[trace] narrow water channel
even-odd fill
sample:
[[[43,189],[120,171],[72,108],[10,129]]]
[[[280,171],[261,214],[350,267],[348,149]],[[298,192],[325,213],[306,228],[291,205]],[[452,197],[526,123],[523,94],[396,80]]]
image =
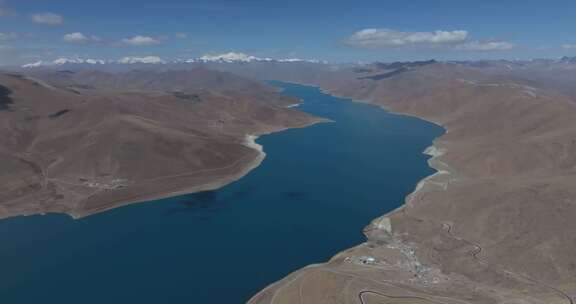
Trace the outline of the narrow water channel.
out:
[[[434,172],[426,164],[427,157],[421,153],[442,132],[442,128],[415,118],[394,115],[376,107],[330,96],[313,87],[282,83],[273,83],[285,89],[283,93],[304,100],[300,110],[336,121],[306,128],[289,130],[261,137],[257,142],[264,146],[267,156],[262,165],[238,181],[218,190],[131,205],[76,221],[64,215],[18,217],[0,221],[0,303],[57,303],[61,304],[140,303],[243,303],[259,290],[297,269],[312,263],[324,262],[339,251],[365,241],[361,231],[371,220],[399,206],[420,180]]]

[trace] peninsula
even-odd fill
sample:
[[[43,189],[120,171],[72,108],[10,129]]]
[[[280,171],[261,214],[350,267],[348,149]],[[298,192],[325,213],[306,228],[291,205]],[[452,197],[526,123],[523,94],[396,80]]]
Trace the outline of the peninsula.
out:
[[[265,85],[223,72],[196,69],[191,71],[106,73],[97,71],[80,72],[62,71],[45,71],[29,75],[4,73],[0,75],[0,163],[4,164],[0,177],[0,218],[16,216],[59,212],[79,218],[130,203],[214,189],[236,180],[258,165],[265,155],[253,141],[257,136],[290,128],[303,127],[323,120],[287,107],[298,102],[285,97]]]

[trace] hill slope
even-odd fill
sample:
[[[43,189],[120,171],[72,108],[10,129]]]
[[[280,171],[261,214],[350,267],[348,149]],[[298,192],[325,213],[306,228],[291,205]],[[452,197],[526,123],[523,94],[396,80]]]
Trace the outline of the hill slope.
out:
[[[298,102],[281,96],[265,86],[223,73],[202,71],[194,74],[167,74],[147,73],[113,76],[94,71],[93,78],[70,76],[70,73],[44,74],[41,80],[22,75],[0,74],[0,82],[3,96],[0,111],[0,162],[3,168],[0,173],[0,218],[11,216],[50,212],[63,212],[80,217],[128,203],[162,197],[216,188],[240,177],[260,162],[263,156],[250,141],[249,135],[258,135],[289,128],[306,126],[320,120],[282,105]]]
[[[542,303],[573,303],[576,296],[576,223],[572,220],[576,214],[576,110],[573,99],[546,87],[530,87],[515,78],[490,75],[478,70],[451,64],[429,64],[384,77],[370,77],[387,71],[361,70],[356,77],[337,82],[323,81],[316,83],[333,93],[381,105],[394,111],[417,116],[444,126],[447,132],[426,152],[433,156],[429,163],[440,172],[420,183],[403,208],[375,220],[366,229],[367,242],[338,254],[326,264],[311,266],[298,271],[255,296],[250,303]]]

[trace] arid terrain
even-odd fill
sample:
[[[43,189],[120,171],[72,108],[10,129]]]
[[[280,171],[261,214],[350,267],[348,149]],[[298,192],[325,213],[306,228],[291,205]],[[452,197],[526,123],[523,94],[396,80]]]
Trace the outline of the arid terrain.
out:
[[[432,156],[429,163],[438,173],[422,181],[400,209],[374,220],[365,230],[366,242],[336,255],[328,263],[306,267],[270,286],[252,298],[250,303],[364,303],[445,303],[570,304],[576,301],[576,226],[573,220],[576,212],[576,105],[566,85],[551,81],[554,69],[538,74],[525,72],[472,67],[468,64],[422,62],[396,65],[376,64],[359,69],[336,72],[319,72],[310,82],[334,94],[380,105],[394,112],[416,116],[443,126],[447,131],[425,152]],[[563,73],[570,74],[569,70],[562,68]]]
[[[38,71],[31,76],[5,73],[0,75],[0,204],[0,218],[54,212],[66,213],[78,218],[129,203],[217,188],[239,178],[258,165],[264,156],[253,140],[259,135],[290,128],[303,127],[322,120],[286,107],[299,101],[284,97],[265,85],[226,73],[196,69],[191,71],[151,72],[140,71],[113,74],[99,71],[86,71],[79,73],[68,71]]]
[[[575,0],[397,1],[298,1],[231,0],[95,1],[0,0],[0,262],[0,304],[56,303],[61,304],[141,303],[260,304],[576,304],[576,13]]]
[[[7,74],[0,75],[1,161],[8,168],[0,173],[0,217],[62,211],[77,218],[133,202],[215,188],[241,177],[264,157],[252,141],[254,136],[322,121],[286,107],[299,102],[283,96],[256,80],[275,79],[319,86],[332,94],[382,106],[392,111],[421,118],[443,126],[446,131],[425,153],[431,155],[430,165],[439,171],[421,182],[402,207],[371,222],[364,231],[368,241],[335,255],[329,262],[300,269],[256,294],[249,303],[356,303],[367,304],[384,303],[573,304],[576,300],[576,223],[572,219],[576,214],[576,105],[570,80],[576,76],[573,62],[563,60],[551,62],[419,62],[334,66],[312,63],[285,64],[262,62],[247,64],[220,63],[187,65],[183,70],[150,69],[114,72],[85,69],[29,70],[27,76]]]

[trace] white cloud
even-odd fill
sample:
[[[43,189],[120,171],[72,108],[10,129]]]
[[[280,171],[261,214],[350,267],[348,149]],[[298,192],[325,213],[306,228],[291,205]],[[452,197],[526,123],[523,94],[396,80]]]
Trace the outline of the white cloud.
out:
[[[60,15],[53,13],[48,12],[44,13],[40,13],[34,14],[31,17],[33,22],[41,24],[52,25],[60,25],[64,23],[64,18]]]
[[[456,30],[450,31],[440,30],[428,32],[408,32],[389,29],[382,29],[370,28],[358,31],[351,35],[345,42],[347,45],[360,48],[373,49],[398,48],[413,48],[417,47],[422,48],[440,48],[449,50],[472,51],[504,51],[513,49],[517,46],[511,42],[501,41],[483,41],[471,40],[467,31],[463,30]]]
[[[176,33],[175,36],[176,38],[181,39],[186,39],[188,38],[188,34],[186,33]]]
[[[132,46],[145,46],[161,44],[159,40],[152,37],[139,35],[129,38],[122,39],[122,43]]]
[[[463,30],[448,31],[420,32],[406,32],[387,29],[379,29],[371,28],[361,30],[356,32],[347,39],[346,43],[352,46],[364,48],[385,48],[411,46],[437,46],[461,43],[467,40],[468,36],[468,32]]]
[[[67,42],[74,43],[85,43],[89,41],[89,37],[88,37],[83,34],[79,32],[77,32],[73,33],[66,34],[63,36],[63,40]]]
[[[564,44],[560,46],[563,47],[561,48],[568,50],[572,50],[576,49],[576,44]]]
[[[517,46],[512,43],[504,41],[471,41],[457,46],[454,48],[458,50],[473,51],[504,51],[513,49]]]
[[[69,33],[64,35],[63,38],[64,41],[70,43],[83,44],[91,42],[97,42],[101,40],[96,36],[92,35],[93,36],[87,36],[80,32],[75,32],[73,33]]]

